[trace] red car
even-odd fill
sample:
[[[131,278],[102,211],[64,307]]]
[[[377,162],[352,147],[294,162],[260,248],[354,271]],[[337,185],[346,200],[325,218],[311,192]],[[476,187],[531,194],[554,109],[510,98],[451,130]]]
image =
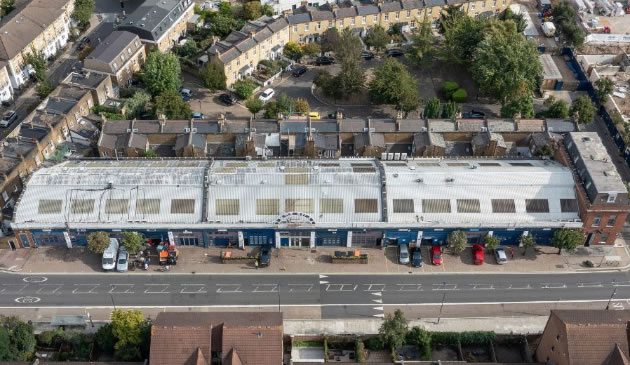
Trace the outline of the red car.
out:
[[[442,264],[441,249],[439,245],[433,245],[431,248],[431,260],[432,264],[438,266]]]
[[[483,246],[479,244],[475,244],[472,248],[473,254],[473,263],[476,265],[480,265],[484,264],[484,250]]]

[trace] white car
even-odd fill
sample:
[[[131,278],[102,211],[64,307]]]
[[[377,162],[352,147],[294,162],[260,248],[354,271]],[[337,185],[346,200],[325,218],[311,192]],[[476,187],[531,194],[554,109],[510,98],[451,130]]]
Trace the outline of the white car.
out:
[[[259,99],[260,100],[264,102],[269,101],[275,94],[274,90],[270,88],[269,88],[265,90],[260,94]]]

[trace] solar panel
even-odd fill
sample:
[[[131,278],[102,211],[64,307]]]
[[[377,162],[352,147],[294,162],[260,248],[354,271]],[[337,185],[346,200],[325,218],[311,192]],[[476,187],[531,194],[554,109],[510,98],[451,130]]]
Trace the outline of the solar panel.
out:
[[[526,199],[526,211],[529,213],[548,213],[549,211],[549,207],[548,200],[546,199]]]

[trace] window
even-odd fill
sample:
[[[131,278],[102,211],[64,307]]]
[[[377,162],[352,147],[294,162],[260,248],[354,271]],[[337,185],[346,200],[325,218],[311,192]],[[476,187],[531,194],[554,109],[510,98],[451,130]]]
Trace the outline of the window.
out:
[[[126,199],[108,199],[107,201],[106,199],[105,209],[105,213],[108,214],[124,214],[128,212],[128,200]]]
[[[457,212],[460,213],[480,213],[480,203],[478,199],[457,199]]]
[[[505,7],[506,3],[507,0],[503,0],[503,4]]]
[[[606,226],[609,227],[613,227],[615,224],[616,220],[616,216],[612,215],[613,216],[609,216]]]
[[[409,10],[407,10],[406,15],[407,19],[408,18],[411,16],[411,11]]]
[[[482,4],[482,8],[486,8],[486,2],[485,0]]]
[[[526,211],[529,213],[548,213],[549,211],[548,199],[526,199]]]
[[[416,27],[416,23],[415,20],[413,20],[410,22],[410,26],[411,28],[415,28]]]
[[[492,205],[492,209],[493,213],[516,213],[515,208],[515,204],[513,199],[492,199],[491,201]]]
[[[71,210],[72,214],[87,214],[92,212],[94,208],[94,204],[95,200],[93,199],[72,199],[71,204]]]
[[[217,199],[215,203],[215,215],[238,215],[240,211],[239,199]]]
[[[378,22],[378,15],[374,15],[373,20],[374,22]]]
[[[330,21],[328,23],[328,27],[330,30],[333,26],[333,23],[334,22]]]
[[[601,223],[601,218],[600,216],[596,216],[593,218],[592,225],[594,227],[599,227]]]
[[[471,4],[471,10],[474,10],[475,8],[475,4],[473,4],[475,3]]]
[[[354,173],[375,173],[376,171],[377,170],[373,167],[354,167],[352,168]]]
[[[293,32],[296,33],[297,33],[297,26],[293,26]]]
[[[354,201],[355,209],[355,213],[377,213],[378,211],[378,203],[377,199],[355,199]]]
[[[388,21],[389,17],[388,13],[387,15],[386,13],[384,16],[384,21]]]
[[[285,211],[289,212],[293,212],[314,213],[313,205],[314,206],[312,199],[285,199]]]
[[[497,3],[497,0],[493,0],[493,5],[492,6],[493,8],[496,7]]]
[[[279,199],[256,199],[256,215],[279,215]]]
[[[609,194],[607,198],[607,203],[614,203],[616,199],[617,195],[618,194]]]
[[[343,199],[320,199],[319,206],[320,204],[320,213],[343,213]]]
[[[575,199],[560,199],[561,207],[561,212],[565,213],[569,213],[578,212],[578,207],[577,200]]]
[[[125,58],[124,54],[121,54],[120,59],[121,57],[121,61],[124,65],[125,59]]]
[[[127,50],[128,51],[128,55],[131,55],[132,53],[130,46]]]
[[[305,32],[308,32],[309,30],[309,24],[305,24],[305,27],[304,25]]]
[[[396,213],[414,213],[414,204],[413,199],[393,199],[393,212]]]
[[[367,18],[368,17],[364,16],[362,18],[362,24],[366,24],[367,20]]]
[[[395,14],[395,19],[398,20],[399,20],[400,16],[400,13],[398,12],[396,13]]]
[[[431,15],[433,11],[433,8],[430,8],[428,12],[429,15]]]
[[[317,30],[320,30],[321,28],[321,22],[318,22],[317,25]]]
[[[160,208],[160,199],[138,199],[136,202],[136,214],[159,214]]]
[[[41,199],[43,200],[39,200],[38,213],[39,214],[52,214],[61,213],[62,205],[62,200]]]
[[[339,26],[342,27],[343,27],[344,23],[344,20],[342,19],[340,20],[339,21]]]
[[[607,241],[609,234],[607,232],[603,232],[600,236],[599,243],[602,244],[607,243]]]
[[[118,69],[118,66],[116,62],[113,62],[113,69],[116,69],[114,70]]]
[[[352,18],[351,21],[351,25],[355,25],[355,18]]]
[[[134,41],[134,45],[137,47],[139,47],[139,43],[136,39],[136,41]]]
[[[195,208],[195,199],[172,199],[171,202],[171,214],[194,214]]]
[[[450,200],[446,199],[422,199],[422,209],[424,213],[451,213]]]

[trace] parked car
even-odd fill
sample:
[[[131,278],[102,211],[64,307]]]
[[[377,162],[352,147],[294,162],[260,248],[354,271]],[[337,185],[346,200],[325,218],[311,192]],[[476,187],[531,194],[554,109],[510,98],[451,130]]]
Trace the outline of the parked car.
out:
[[[307,72],[307,68],[302,66],[296,67],[293,71],[292,75],[295,77],[299,77],[305,73]]]
[[[437,266],[441,265],[443,261],[442,257],[441,248],[439,245],[435,245],[431,246],[431,260],[432,264]]]
[[[472,248],[473,254],[473,263],[476,265],[480,265],[484,264],[485,259],[484,254],[484,250],[483,246],[479,244],[475,244]]]
[[[319,112],[309,112],[308,115],[309,116],[311,120],[320,120],[321,118],[321,114],[320,116]]]
[[[271,255],[270,257],[271,252],[271,248],[267,246],[263,246],[260,251],[259,262],[259,267],[267,267],[270,265],[270,261]]]
[[[422,257],[420,248],[416,248],[412,253],[411,263],[413,267],[421,267],[422,265]]]
[[[116,269],[119,272],[124,272],[128,271],[128,265],[129,255],[126,249],[123,247],[124,248],[120,248],[120,250],[118,254],[118,258],[117,262]]]
[[[17,119],[17,114],[15,111],[11,110],[5,113],[1,121],[0,122],[0,127],[7,127],[13,122]]]
[[[194,112],[193,114],[192,112],[192,119],[196,120],[200,120],[205,118],[205,115],[202,113],[198,112]]]
[[[228,94],[222,94],[219,96],[219,100],[225,104],[229,106],[230,106],[236,103],[237,102],[237,98],[235,96]]]
[[[119,245],[117,238],[110,238],[110,243],[106,250],[102,253],[102,266],[103,270],[114,270],[116,267],[116,262]]]
[[[399,245],[399,263],[402,264],[409,264],[410,260],[409,259],[409,254],[408,247],[406,244],[403,244]]]
[[[180,91],[180,95],[181,95],[183,100],[185,101],[189,101],[192,97],[192,91],[189,89],[188,89],[185,88]]]
[[[463,116],[464,119],[484,119],[485,117],[485,113],[480,111],[474,110],[474,109],[469,112],[464,112],[462,116]]]
[[[89,38],[87,37],[83,37],[79,42],[77,48],[80,51],[84,49],[87,44],[88,46],[91,42]]]
[[[497,264],[506,264],[507,262],[507,256],[505,250],[501,247],[497,247],[494,251]]]
[[[264,102],[266,102],[270,100],[275,94],[275,92],[273,89],[269,88],[265,90],[260,94],[259,99],[260,100]]]
[[[404,55],[404,51],[400,49],[391,49],[387,51],[387,56],[390,57],[400,57]]]
[[[318,57],[316,60],[316,65],[318,66],[325,65],[329,65],[335,63],[334,59],[333,57],[323,56],[322,57]]]
[[[375,56],[374,53],[367,51],[363,51],[360,56],[362,58],[365,60],[369,60],[374,59]]]

